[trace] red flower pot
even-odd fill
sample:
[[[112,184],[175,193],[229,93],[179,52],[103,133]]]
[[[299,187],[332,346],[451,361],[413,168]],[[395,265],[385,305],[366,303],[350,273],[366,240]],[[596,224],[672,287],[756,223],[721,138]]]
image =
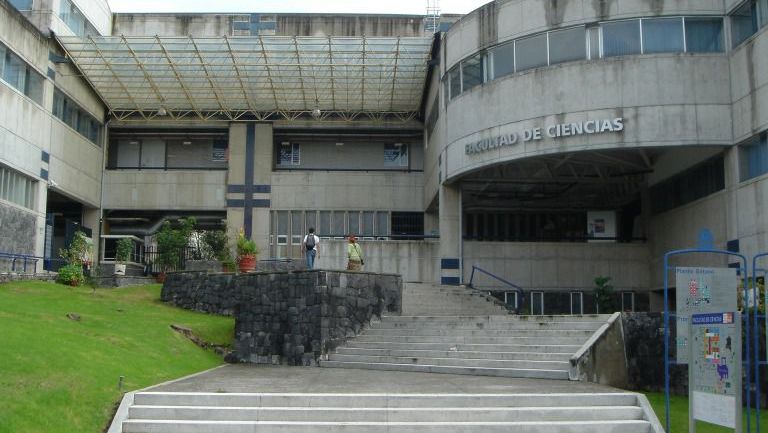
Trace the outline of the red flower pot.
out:
[[[239,271],[242,273],[246,273],[254,271],[256,268],[256,259],[257,259],[255,255],[248,255],[239,257],[238,263]]]

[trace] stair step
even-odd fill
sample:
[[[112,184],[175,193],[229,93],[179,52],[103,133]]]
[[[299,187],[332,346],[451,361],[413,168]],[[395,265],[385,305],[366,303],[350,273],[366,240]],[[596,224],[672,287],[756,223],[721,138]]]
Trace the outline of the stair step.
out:
[[[411,336],[459,336],[472,337],[476,336],[491,337],[534,337],[538,338],[561,337],[571,337],[585,340],[595,332],[591,330],[548,329],[509,329],[505,330],[495,329],[441,329],[436,327],[428,328],[418,328],[414,327],[406,328],[383,328],[373,327],[366,330],[363,335],[388,335]]]
[[[526,407],[522,408],[492,407],[478,407],[474,408],[456,407],[424,408],[350,408],[328,407],[211,407],[189,406],[144,406],[139,405],[130,407],[129,419],[161,420],[242,421],[359,422],[471,422],[475,420],[486,422],[566,421],[619,420],[642,420],[642,410],[636,406],[614,406],[594,407],[590,406],[568,407]]]
[[[324,360],[319,362],[322,367],[339,368],[350,368],[395,371],[453,374],[508,377],[552,379],[567,380],[569,376],[568,370],[544,369],[504,368],[474,367],[442,365],[405,364],[391,363],[352,362]]]
[[[509,352],[524,351],[524,352],[535,351],[545,353],[574,353],[580,349],[581,344],[481,344],[446,342],[426,343],[410,342],[374,341],[358,341],[352,339],[347,341],[343,347],[354,348],[375,348],[401,350],[411,350],[472,351]]]
[[[581,330],[597,331],[604,323],[602,322],[538,322],[518,321],[514,319],[514,316],[507,316],[510,320],[489,322],[485,321],[460,321],[436,323],[415,323],[406,321],[388,320],[371,322],[370,329],[397,329],[415,327],[419,329],[429,329],[484,330]]]
[[[123,425],[123,433],[252,433],[256,431],[263,433],[316,433],[320,432],[347,433],[504,433],[573,433],[578,432],[601,433],[649,433],[651,424],[642,420],[599,421],[499,422],[422,422],[400,423],[354,422],[355,423],[333,422],[212,421],[156,420],[128,420]]]
[[[436,358],[424,357],[426,358],[359,355],[331,354],[329,360],[334,361],[346,362],[367,363],[405,364],[462,367],[503,368],[528,369],[538,369],[561,370],[567,371],[569,367],[569,361],[547,361],[525,360],[503,360],[460,358]]]
[[[531,360],[554,361],[568,361],[573,353],[520,352],[460,351],[418,350],[410,350],[384,349],[374,348],[370,349],[347,347],[344,346],[337,348],[336,353],[346,355],[390,356],[400,357],[435,358],[462,358],[485,359],[510,360]]]
[[[580,345],[589,338],[587,335],[582,338],[551,336],[505,336],[501,337],[489,336],[471,336],[453,335],[431,336],[407,335],[373,335],[363,334],[348,340],[358,342],[431,343],[456,344],[503,344],[501,345],[524,344],[555,345]]]
[[[592,407],[613,406],[637,406],[637,394],[624,392],[608,393],[570,393],[488,394],[379,394],[367,393],[363,394],[321,393],[211,393],[185,392],[137,392],[134,397],[134,405],[143,406],[187,406],[244,407],[319,407],[364,408],[382,407],[389,408],[404,408],[477,407],[481,408],[498,407],[506,408],[517,407],[579,407],[588,401]]]

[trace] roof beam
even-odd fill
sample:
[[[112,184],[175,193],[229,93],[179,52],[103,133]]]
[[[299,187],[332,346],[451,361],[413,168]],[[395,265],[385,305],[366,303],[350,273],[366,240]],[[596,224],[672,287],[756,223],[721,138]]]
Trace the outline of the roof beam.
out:
[[[217,87],[213,81],[212,77],[204,60],[197,45],[192,36],[189,36],[189,39],[195,49],[196,56],[199,61],[208,82],[211,87],[211,89],[215,96],[217,103],[222,110],[224,112],[229,115],[232,111],[223,103],[223,99],[217,91]]]
[[[193,110],[201,119],[206,120],[205,117],[198,108],[196,103],[189,90],[186,86],[180,74],[177,69],[175,64],[171,58],[167,50],[160,39],[159,36],[155,36],[155,39],[160,46],[163,53],[174,75],[186,98]]]
[[[154,92],[156,96],[162,107],[167,109],[169,107],[165,107],[165,99],[152,79],[150,75],[142,63],[138,58],[134,50],[130,46],[127,40],[124,35],[121,35],[121,39],[125,45],[129,53],[143,74],[148,83]]]
[[[269,65],[269,60],[268,60],[262,36],[259,36],[259,40],[261,51],[264,61],[264,65],[266,69],[268,81],[270,85],[273,96],[275,110],[278,111],[280,110],[278,100],[276,93],[274,82],[272,76],[272,72]]]
[[[240,70],[239,65],[235,57],[229,40],[227,36],[224,36],[224,39],[227,45],[230,58],[236,74],[237,80],[241,89],[245,100],[247,105],[253,114],[257,116],[257,111],[252,104],[251,100],[249,96]]]

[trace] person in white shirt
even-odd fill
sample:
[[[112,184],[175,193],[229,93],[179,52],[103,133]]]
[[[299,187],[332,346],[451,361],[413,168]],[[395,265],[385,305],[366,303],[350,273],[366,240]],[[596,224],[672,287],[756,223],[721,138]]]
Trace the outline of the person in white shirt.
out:
[[[305,252],[306,256],[307,266],[308,269],[313,269],[315,260],[318,255],[319,251],[319,244],[320,240],[314,233],[314,228],[310,227],[302,242],[302,248]]]

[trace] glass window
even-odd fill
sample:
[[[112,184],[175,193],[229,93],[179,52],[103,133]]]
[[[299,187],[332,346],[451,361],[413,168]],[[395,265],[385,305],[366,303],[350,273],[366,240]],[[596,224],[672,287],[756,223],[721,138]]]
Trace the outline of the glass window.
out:
[[[576,315],[583,315],[583,292],[570,292],[571,308],[571,314]]]
[[[504,300],[507,307],[513,309],[517,309],[518,307],[518,301],[517,297],[518,293],[516,292],[504,292]]]
[[[337,237],[341,237],[347,234],[345,230],[345,212],[341,211],[334,211],[332,217],[332,229],[331,234]]]
[[[292,244],[296,245],[301,243],[303,239],[303,234],[305,233],[303,225],[303,216],[301,211],[291,211],[291,226]]]
[[[38,182],[22,174],[4,166],[0,166],[0,199],[5,200],[30,209],[34,209],[35,189]]]
[[[631,20],[627,21],[623,21],[602,23],[602,29],[603,57],[621,56],[641,53],[640,32],[639,20]]]
[[[745,181],[764,174],[768,172],[768,140],[765,133],[761,137],[749,143],[740,146],[741,172],[740,181]]]
[[[18,57],[14,54],[9,52],[6,55],[6,59],[3,77],[5,81],[18,90],[23,92],[25,88],[26,68],[26,64]]]
[[[752,35],[758,31],[758,20],[756,8],[756,4],[754,0],[750,0],[731,15],[731,29],[733,45],[734,47],[741,43]]]
[[[593,60],[600,58],[600,27],[598,26],[587,27],[587,42],[589,46],[589,58]]]
[[[306,211],[305,214],[305,229],[306,227],[305,233],[308,232],[309,228],[314,228],[317,233],[318,225],[317,227],[316,212],[314,211]]]
[[[164,140],[156,139],[147,139],[142,142],[141,149],[141,168],[164,168],[165,164],[166,148]]]
[[[516,71],[520,72],[525,70],[547,65],[547,34],[542,34],[537,36],[521,39],[516,41],[515,56]]]
[[[768,25],[768,0],[759,0],[759,8],[760,14],[759,23],[760,27],[762,27]]]
[[[718,155],[668,179],[654,185],[650,189],[651,201],[653,214],[657,214],[683,205],[721,190],[725,188],[724,159],[722,155]]]
[[[462,74],[463,84],[463,91],[466,91],[483,83],[484,79],[484,68],[482,54],[477,54],[461,62],[461,66],[463,70]]]
[[[117,143],[117,168],[139,168],[140,143],[139,140],[119,140]]]
[[[531,309],[530,313],[533,315],[544,315],[544,303],[543,292],[531,292]]]
[[[622,292],[622,312],[631,312],[635,311],[634,292]]]
[[[301,148],[299,143],[294,143],[284,142],[279,145],[279,157],[278,164],[282,166],[296,166],[300,165],[301,157]]]
[[[362,229],[361,231],[363,236],[369,237],[374,236],[374,218],[375,214],[371,211],[367,211],[362,213]]]
[[[316,233],[321,236],[330,236],[332,232],[331,225],[331,211],[320,211],[320,222],[319,227],[316,228]]]
[[[549,32],[549,63],[554,64],[571,61],[581,60],[586,58],[585,27],[577,27],[571,29]]]
[[[384,167],[408,167],[408,145],[401,143],[396,143],[394,144],[384,144]]]
[[[643,49],[644,53],[666,53],[670,52],[677,53],[684,51],[683,32],[682,18],[660,18],[656,19],[642,19]]]
[[[376,236],[383,237],[389,236],[389,213],[380,211],[376,213]]]
[[[461,84],[460,71],[458,65],[452,68],[452,69],[448,71],[449,86],[450,92],[450,100],[461,94]]]
[[[10,0],[10,3],[16,8],[21,11],[25,11],[32,10],[33,2],[32,0]]]
[[[514,63],[514,42],[503,44],[494,48],[490,51],[491,55],[493,68],[492,69],[493,79],[502,77],[511,74],[515,72]]]
[[[101,123],[75,103],[59,90],[55,88],[54,93],[54,101],[52,111],[53,114],[69,126],[88,139],[95,144],[101,145]]]
[[[355,234],[360,237],[362,234],[360,230],[360,212],[350,211],[348,214],[348,232]]]
[[[686,51],[694,53],[720,52],[724,52],[723,33],[723,20],[720,18],[685,18]]]

